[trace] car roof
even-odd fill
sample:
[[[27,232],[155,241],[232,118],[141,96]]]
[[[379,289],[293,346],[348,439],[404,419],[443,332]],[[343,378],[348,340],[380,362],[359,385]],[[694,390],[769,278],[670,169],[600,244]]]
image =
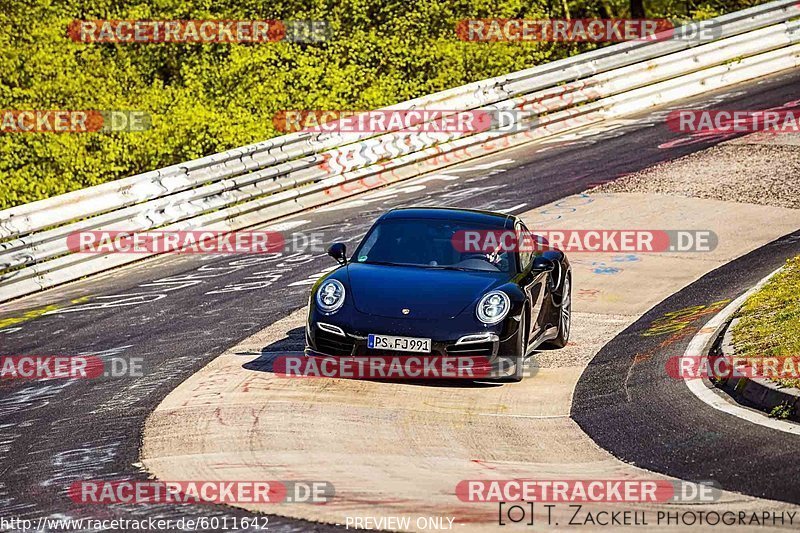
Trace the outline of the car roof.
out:
[[[428,219],[449,220],[466,223],[473,223],[483,225],[493,226],[501,228],[513,228],[516,217],[502,213],[487,211],[468,209],[440,208],[436,207],[410,207],[408,208],[395,208],[382,215],[379,220],[404,219]]]

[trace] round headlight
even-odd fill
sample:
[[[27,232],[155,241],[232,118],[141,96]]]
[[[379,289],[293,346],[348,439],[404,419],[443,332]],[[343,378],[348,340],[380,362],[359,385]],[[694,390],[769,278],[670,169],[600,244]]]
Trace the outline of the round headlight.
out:
[[[345,289],[341,282],[333,278],[322,283],[317,292],[316,297],[317,304],[323,312],[331,313],[336,311],[343,305],[345,298]]]
[[[501,291],[491,291],[482,297],[477,306],[476,313],[480,321],[486,324],[496,324],[505,318],[509,312],[511,307],[511,303],[508,295]]]

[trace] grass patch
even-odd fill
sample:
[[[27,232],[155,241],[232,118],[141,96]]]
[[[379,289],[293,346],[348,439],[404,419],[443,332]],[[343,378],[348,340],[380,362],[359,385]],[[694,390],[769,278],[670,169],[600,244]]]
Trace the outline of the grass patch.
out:
[[[750,297],[736,315],[741,319],[733,330],[733,338],[737,355],[748,357],[800,357],[800,255],[787,261],[785,268],[768,282],[762,289]],[[800,388],[800,379],[783,379],[775,381],[783,385]]]

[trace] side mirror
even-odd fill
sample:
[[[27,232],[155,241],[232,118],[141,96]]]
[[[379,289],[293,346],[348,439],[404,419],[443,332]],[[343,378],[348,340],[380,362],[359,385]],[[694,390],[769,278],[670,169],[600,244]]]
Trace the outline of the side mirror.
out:
[[[347,263],[346,254],[346,247],[344,243],[334,243],[328,248],[327,253],[332,257],[339,263],[343,265]]]
[[[547,272],[552,272],[555,268],[555,264],[552,260],[547,258],[543,256],[539,256],[534,259],[532,266],[532,272],[538,273]]]

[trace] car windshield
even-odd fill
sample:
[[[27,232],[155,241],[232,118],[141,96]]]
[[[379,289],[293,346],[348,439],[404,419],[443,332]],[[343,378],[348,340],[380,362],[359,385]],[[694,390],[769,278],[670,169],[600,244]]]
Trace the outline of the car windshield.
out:
[[[496,252],[481,253],[460,251],[457,242],[458,235],[466,231],[482,230],[497,230],[501,228],[446,220],[432,219],[389,219],[381,222],[372,228],[353,255],[353,261],[359,263],[420,267],[436,269],[500,272],[509,272],[511,257],[508,251],[497,250]]]

